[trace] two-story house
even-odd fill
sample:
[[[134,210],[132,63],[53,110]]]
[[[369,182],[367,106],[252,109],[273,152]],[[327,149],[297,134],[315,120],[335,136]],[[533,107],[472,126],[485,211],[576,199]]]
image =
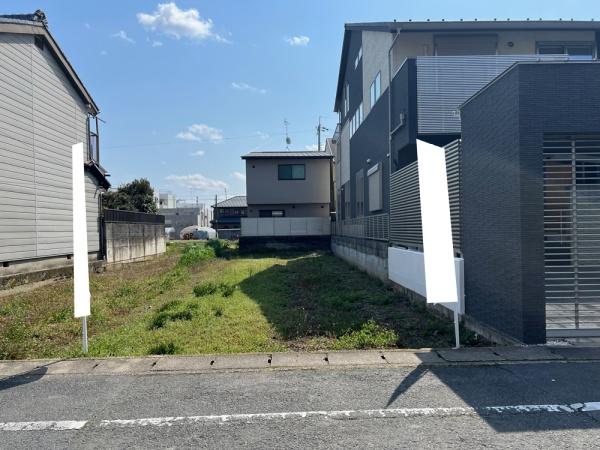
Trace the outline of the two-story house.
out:
[[[348,260],[348,247],[369,255],[355,258],[355,264],[386,280],[394,269],[388,255],[404,249],[423,251],[418,180],[417,139],[445,147],[455,256],[465,264],[461,288],[464,295],[464,311],[470,322],[480,325],[479,331],[499,332],[525,342],[544,342],[547,337],[567,337],[599,334],[600,290],[591,292],[588,285],[600,286],[600,280],[587,258],[576,257],[578,247],[564,242],[583,242],[581,236],[563,234],[572,227],[566,217],[576,217],[573,201],[559,213],[564,221],[543,214],[549,201],[556,210],[557,206],[546,193],[556,188],[543,187],[549,176],[543,171],[553,145],[580,148],[581,162],[573,162],[574,172],[586,164],[586,184],[594,184],[595,162],[584,157],[598,127],[592,123],[596,116],[595,87],[598,83],[596,58],[600,39],[600,24],[593,21],[491,21],[391,22],[346,24],[335,103],[339,115],[338,140],[335,158],[335,184],[338,220],[332,238],[332,250]],[[570,266],[566,274],[567,293],[557,281],[560,263]],[[575,174],[571,184],[560,187],[571,194],[579,188]],[[587,241],[584,254],[597,255]],[[587,221],[584,225],[598,231],[598,224]],[[589,202],[592,191],[588,185],[585,202]],[[586,272],[585,283],[577,275]],[[548,138],[552,133],[562,144]],[[499,87],[510,86],[499,95]],[[510,100],[510,108],[500,108]],[[554,229],[563,230],[558,238]]]
[[[325,237],[329,241],[330,229],[331,197],[331,167],[332,155],[326,152],[312,151],[284,151],[282,152],[252,152],[242,156],[246,163],[246,189],[248,209],[248,218],[242,220],[242,239],[251,237],[278,238]]]
[[[102,245],[100,221],[101,195],[110,185],[106,178],[108,174],[100,164],[98,117],[99,109],[50,32],[43,12],[39,11],[33,14],[0,16],[0,263],[0,276],[33,271],[68,265],[72,254],[72,145],[83,142],[85,155],[88,243],[91,261],[102,257]]]

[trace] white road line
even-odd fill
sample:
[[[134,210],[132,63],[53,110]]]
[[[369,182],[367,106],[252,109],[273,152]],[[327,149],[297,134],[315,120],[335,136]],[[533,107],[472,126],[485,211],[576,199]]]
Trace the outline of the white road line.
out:
[[[102,420],[98,422],[82,421],[50,421],[10,422],[0,423],[0,431],[54,431],[77,430],[84,428],[114,428],[157,427],[203,423],[214,423],[221,424],[235,422],[253,423],[262,421],[277,420],[299,420],[313,418],[320,418],[337,420],[386,418],[434,417],[510,415],[540,413],[560,413],[567,414],[596,411],[600,411],[600,402],[588,402],[584,403],[562,404],[521,405],[476,407],[402,408],[382,409],[311,411],[270,413],[210,415],[147,418],[137,419],[118,419]]]
[[[565,404],[533,405],[497,406],[485,407],[409,408],[358,410],[341,410],[243,414],[209,415],[197,416],[163,417],[156,418],[104,420],[99,423],[100,427],[123,427],[168,426],[201,423],[255,422],[273,420],[298,420],[310,418],[322,418],[338,420],[349,419],[394,418],[423,417],[438,417],[476,415],[486,416],[493,415],[507,415],[537,413],[574,413],[600,410],[600,402],[589,402],[569,405]]]
[[[10,422],[0,423],[0,431],[41,431],[43,430],[54,431],[77,430],[82,428],[86,425],[87,421],[31,421],[29,422]]]

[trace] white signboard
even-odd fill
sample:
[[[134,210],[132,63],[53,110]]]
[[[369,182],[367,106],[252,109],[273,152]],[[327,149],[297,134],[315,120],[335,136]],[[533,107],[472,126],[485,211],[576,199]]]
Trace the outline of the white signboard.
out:
[[[72,174],[73,184],[72,188],[73,198],[73,243],[74,265],[73,273],[74,279],[74,317],[85,317],[90,315],[90,297],[88,263],[87,225],[86,214],[84,168],[84,149],[83,142],[72,146]]]
[[[426,297],[428,303],[453,303],[458,301],[449,201],[445,155],[445,149],[422,141],[417,140],[417,152],[422,224],[425,272]]]

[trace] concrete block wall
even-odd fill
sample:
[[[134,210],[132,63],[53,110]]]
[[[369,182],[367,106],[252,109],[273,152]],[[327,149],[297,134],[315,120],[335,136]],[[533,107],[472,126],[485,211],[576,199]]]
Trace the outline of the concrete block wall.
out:
[[[388,243],[383,241],[360,239],[349,237],[334,235],[331,238],[331,251],[338,257],[344,260],[350,264],[385,282],[389,282],[388,273]]]
[[[165,252],[166,248],[166,238],[164,230],[164,224],[133,223],[105,222],[106,236],[107,263],[113,263],[134,261],[157,255]]]

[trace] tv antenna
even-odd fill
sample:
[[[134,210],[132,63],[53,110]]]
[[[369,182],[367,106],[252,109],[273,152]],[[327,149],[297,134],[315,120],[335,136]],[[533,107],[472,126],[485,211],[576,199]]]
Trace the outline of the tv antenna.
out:
[[[286,136],[285,140],[286,144],[286,150],[289,150],[289,145],[291,144],[291,140],[288,134],[288,130],[289,122],[286,120],[288,119],[284,119],[285,134]]]

